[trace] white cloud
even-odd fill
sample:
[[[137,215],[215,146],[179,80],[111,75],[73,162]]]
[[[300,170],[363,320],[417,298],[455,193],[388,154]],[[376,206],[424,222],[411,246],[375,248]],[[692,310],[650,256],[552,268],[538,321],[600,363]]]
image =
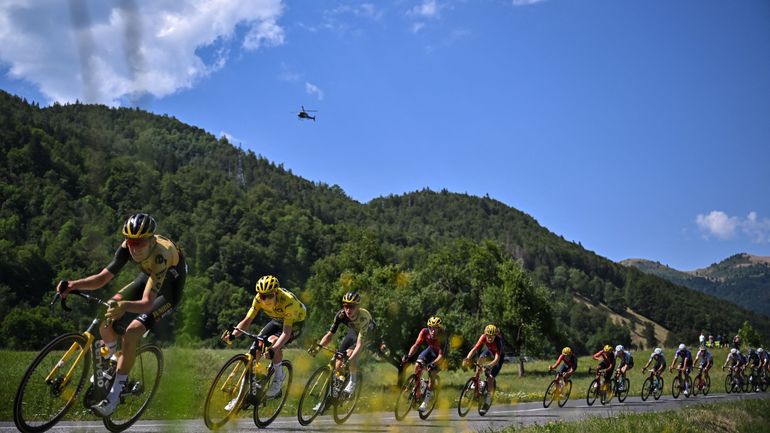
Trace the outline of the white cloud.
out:
[[[514,6],[525,6],[532,5],[541,2],[545,0],[512,0],[513,7]]]
[[[229,143],[239,145],[237,144],[245,143],[245,141],[230,134],[225,131],[220,131],[218,135],[220,139],[221,138],[223,137],[227,139]]]
[[[439,6],[436,0],[423,0],[423,2],[413,7],[409,12],[410,15],[419,17],[428,18],[428,19],[437,17],[439,12]]]
[[[714,236],[720,239],[726,240],[735,238],[737,233],[741,233],[750,238],[754,242],[759,243],[770,242],[770,218],[760,218],[756,212],[752,211],[744,218],[734,216],[730,216],[725,212],[715,210],[706,215],[698,214],[695,220],[696,224],[706,238]]]
[[[50,100],[65,102],[79,100],[119,105],[121,100],[148,94],[159,98],[194,85],[196,81],[223,67],[227,62],[230,44],[238,34],[246,34],[240,43],[247,51],[284,44],[284,31],[276,22],[283,12],[282,0],[172,0],[104,2],[82,2],[54,0],[2,0],[0,4],[0,64],[6,67],[11,78],[25,80],[37,86]]]
[[[318,99],[319,101],[324,99],[324,93],[322,89],[321,89],[317,86],[309,82],[305,82],[305,89],[308,95],[315,95]]]

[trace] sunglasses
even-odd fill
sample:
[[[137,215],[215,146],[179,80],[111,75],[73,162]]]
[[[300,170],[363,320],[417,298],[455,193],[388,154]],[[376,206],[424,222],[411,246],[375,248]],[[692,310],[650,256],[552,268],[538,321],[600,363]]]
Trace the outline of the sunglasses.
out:
[[[135,248],[144,246],[147,241],[148,240],[143,238],[141,239],[126,239],[127,245],[132,247]]]
[[[343,308],[348,309],[353,309],[357,307],[357,305],[356,304],[348,303],[343,303]]]
[[[264,300],[271,299],[276,295],[273,293],[261,293],[258,295],[260,300]]]

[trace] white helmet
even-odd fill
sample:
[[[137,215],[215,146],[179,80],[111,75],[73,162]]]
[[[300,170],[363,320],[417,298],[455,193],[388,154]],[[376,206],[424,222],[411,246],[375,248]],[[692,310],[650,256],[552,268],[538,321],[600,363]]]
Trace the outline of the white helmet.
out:
[[[678,350],[684,350],[686,349],[686,345],[683,343],[682,343],[678,346]]]
[[[732,348],[730,352],[731,354],[735,354],[739,351],[735,348]]]
[[[654,350],[654,354],[659,355],[663,354],[662,353],[662,349],[660,348],[655,348]]]
[[[623,345],[618,345],[615,347],[615,351],[618,352],[620,352],[624,350],[624,349]]]
[[[757,349],[757,352],[760,353],[764,352],[764,349],[760,347],[760,348]]]

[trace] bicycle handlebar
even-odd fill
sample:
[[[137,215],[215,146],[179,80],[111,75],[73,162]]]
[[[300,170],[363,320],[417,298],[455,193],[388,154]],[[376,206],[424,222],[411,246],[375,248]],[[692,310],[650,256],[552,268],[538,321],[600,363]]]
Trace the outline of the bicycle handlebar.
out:
[[[109,308],[110,306],[108,302],[106,302],[99,298],[82,292],[78,290],[73,290],[68,293],[68,295],[75,295],[85,299],[90,304],[100,304]],[[67,298],[61,296],[62,293],[56,292],[54,296],[49,305],[52,307],[54,306],[57,300],[61,300],[61,305],[63,310],[70,313],[71,309],[67,305]],[[67,283],[65,280],[64,282],[65,288]]]

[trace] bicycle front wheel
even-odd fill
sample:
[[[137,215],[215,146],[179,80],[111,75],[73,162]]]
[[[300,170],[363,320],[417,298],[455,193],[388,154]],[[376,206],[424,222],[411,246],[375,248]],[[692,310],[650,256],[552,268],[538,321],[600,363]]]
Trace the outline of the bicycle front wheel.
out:
[[[704,381],[704,385],[702,390],[702,394],[705,396],[707,396],[709,394],[710,390],[710,381],[711,383],[710,377],[706,377]]]
[[[434,384],[432,392],[432,397],[429,403],[427,408],[423,411],[418,409],[418,414],[421,420],[426,420],[434,409],[439,399],[440,391],[440,384],[439,379],[437,376],[434,380]]]
[[[554,400],[557,390],[558,384],[556,380],[552,380],[547,388],[543,398],[543,407],[548,408]]]
[[[651,393],[653,387],[652,380],[648,377],[643,383],[641,391],[641,397],[642,401],[646,401],[649,397]]]
[[[655,388],[653,392],[654,399],[657,400],[661,397],[663,392],[664,386],[664,379],[662,378],[657,378],[658,385]]]
[[[694,397],[698,395],[704,385],[703,386],[703,381],[702,377],[696,377],[696,378],[693,382],[694,386],[691,390],[691,392]]]
[[[13,410],[14,421],[17,428],[24,433],[34,433],[46,431],[58,422],[67,412],[82,388],[90,363],[89,348],[83,335],[73,333],[59,336],[48,344],[37,356],[25,372],[15,396]]]
[[[362,387],[362,375],[358,371],[356,385],[351,395],[344,395],[339,396],[333,408],[333,418],[337,424],[343,424],[352,414],[358,401]],[[340,393],[344,394],[344,392]]]
[[[238,354],[229,359],[220,370],[214,379],[208,391],[204,406],[204,422],[209,429],[215,430],[221,427],[237,414],[249,390],[249,386],[246,382],[246,373],[248,366],[248,357],[244,354]]]
[[[331,383],[332,371],[332,367],[328,366],[324,366],[316,370],[310,378],[307,383],[298,404],[298,409],[297,413],[299,423],[304,426],[308,425],[325,409],[326,401]]]
[[[568,380],[563,384],[562,388],[558,402],[559,407],[563,407],[569,399],[571,393],[572,385],[572,380]]]
[[[675,400],[679,397],[682,387],[682,379],[678,376],[673,379],[672,384],[672,396]]]
[[[725,383],[725,392],[728,394],[732,393],[733,389],[733,378],[732,374],[728,374],[725,378],[724,385]]]
[[[476,399],[475,392],[476,392],[475,388],[476,384],[475,378],[470,378],[466,383],[461,392],[458,404],[458,415],[462,417],[466,416],[468,412],[469,412],[474,400]]]
[[[407,379],[402,387],[396,402],[395,409],[395,416],[396,420],[403,420],[411,409],[414,402],[417,378],[415,374],[411,374]]]
[[[258,398],[258,402],[254,407],[253,416],[255,424],[261,428],[269,426],[276,418],[287,400],[293,375],[293,368],[289,361],[285,360],[280,363],[279,368],[283,371],[284,377],[279,393],[273,397],[267,397],[267,393],[272,386],[271,382],[276,371],[272,371],[268,374]]]
[[[586,402],[588,406],[592,406],[596,400],[600,393],[599,388],[599,379],[594,379],[590,384],[587,393],[586,398]]]
[[[103,419],[105,427],[112,432],[120,432],[128,428],[138,420],[151,402],[157,390],[163,370],[163,356],[159,347],[150,344],[140,347],[137,351],[134,365],[127,379],[126,384],[120,394],[120,401],[113,414]]]

